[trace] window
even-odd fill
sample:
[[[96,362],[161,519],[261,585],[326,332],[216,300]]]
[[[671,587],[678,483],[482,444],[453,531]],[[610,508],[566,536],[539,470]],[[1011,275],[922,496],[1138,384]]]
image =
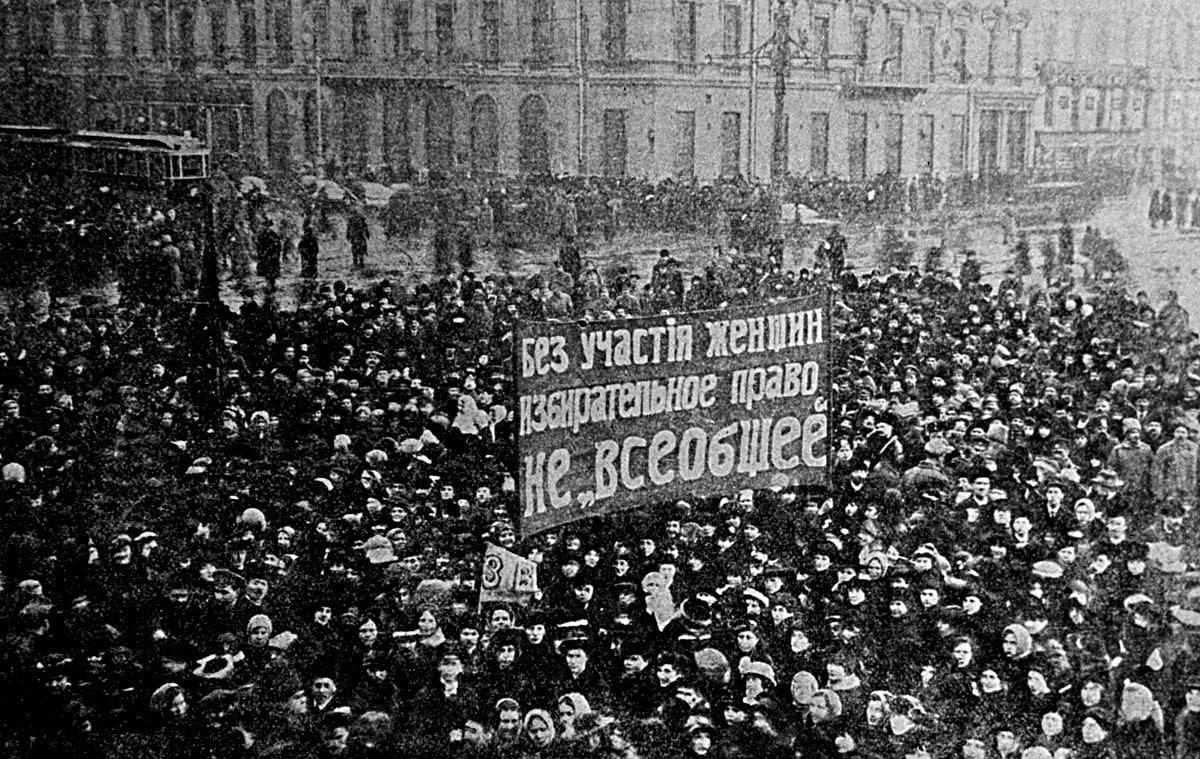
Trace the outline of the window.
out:
[[[722,7],[722,56],[727,63],[734,66],[738,65],[742,47],[742,9],[740,5],[733,5],[727,4]]]
[[[368,23],[368,9],[364,6],[356,6],[351,9],[351,52],[354,57],[364,57],[368,55],[370,45]]]
[[[539,64],[545,64],[551,61],[553,49],[552,9],[551,0],[532,0],[531,21],[531,45],[533,61]]]
[[[471,164],[473,171],[479,174],[495,173],[498,169],[499,143],[497,107],[496,102],[487,95],[476,98],[471,107]]]
[[[954,30],[953,36],[954,40],[954,65],[960,83],[967,83],[969,76],[967,65],[968,53],[968,39],[966,30],[960,28]]]
[[[950,156],[950,170],[961,173],[966,169],[967,135],[964,115],[951,115],[951,137],[953,149]]]
[[[274,5],[273,19],[274,23],[275,50],[276,60],[280,65],[291,65],[293,57],[292,9],[290,0],[277,0]]]
[[[174,40],[176,54],[184,58],[189,59],[195,55],[195,18],[192,6],[184,5],[175,11],[175,20],[176,32]]]
[[[162,57],[167,55],[166,24],[165,12],[163,7],[148,7],[150,42],[150,52],[153,57]]]
[[[741,175],[741,112],[726,112],[722,114],[721,131],[721,155],[719,175],[723,178],[735,178]]]
[[[674,29],[676,60],[678,70],[684,73],[694,72],[697,55],[696,45],[697,23],[697,4],[692,0],[676,0],[674,7]]]
[[[1012,63],[1011,74],[1013,78],[1019,81],[1022,75],[1023,65],[1023,32],[1020,30],[1015,30],[1011,32],[1011,55],[1010,59]]]
[[[436,53],[438,57],[447,57],[451,55],[454,49],[453,4],[448,2],[439,2],[435,9],[435,27]]]
[[[480,53],[482,60],[487,63],[498,63],[500,59],[500,15],[499,0],[484,0],[481,8]],[[407,38],[407,6],[405,6],[405,34]]]
[[[603,118],[603,175],[607,177],[622,177],[626,175],[627,151],[626,122],[626,110],[609,109],[604,111]]]
[[[1014,111],[1008,113],[1007,145],[1008,151],[1008,172],[1013,173],[1023,172],[1026,166],[1027,120],[1028,115],[1026,111]]]
[[[675,115],[675,136],[674,177],[681,179],[689,179],[695,176],[695,130],[696,122],[695,111],[677,111]]]
[[[869,23],[867,19],[855,19],[854,26],[854,52],[856,60],[856,65],[860,72],[866,67],[868,61],[869,51]]]
[[[931,82],[936,78],[936,31],[934,27],[922,27],[921,34],[921,71],[924,81]]]
[[[810,147],[809,170],[810,174],[823,175],[828,174],[829,126],[829,113],[817,112],[810,115]]]
[[[903,131],[904,119],[901,113],[888,114],[886,123],[885,166],[886,173],[899,176],[902,172],[903,164]]]
[[[1044,46],[1043,55],[1044,59],[1050,61],[1057,60],[1059,51],[1058,46],[1059,45],[1058,36],[1060,12],[1052,12],[1045,28]]]
[[[90,45],[93,55],[98,58],[106,57],[108,53],[108,36],[109,6],[107,2],[97,4],[92,13],[91,36]],[[6,33],[3,38],[6,39]]]
[[[1113,91],[1112,98],[1112,112],[1118,129],[1125,130],[1129,128],[1128,102],[1127,91],[1123,88],[1118,88]]]
[[[316,51],[322,55],[327,54],[329,49],[329,29],[330,9],[327,0],[317,0],[313,3],[312,12],[313,40]],[[215,5],[221,5],[218,1]]]
[[[995,81],[997,63],[996,59],[998,51],[998,40],[999,34],[996,29],[989,29],[986,56],[986,79],[989,83]]]
[[[1044,104],[1044,127],[1053,128],[1055,124],[1055,117],[1056,101],[1052,89],[1046,93]]]
[[[1098,96],[1097,101],[1096,128],[1102,130],[1107,128],[1106,118],[1107,114],[1107,100],[1108,94],[1106,90],[1101,90]]]
[[[64,8],[61,14],[63,29],[63,54],[70,56],[75,56],[79,50],[81,15],[77,7],[71,5]]]
[[[408,0],[401,0],[391,12],[391,54],[399,58],[408,58],[409,51],[413,49],[412,32],[412,26],[409,21],[409,13],[413,11],[408,4]],[[487,11],[490,6],[495,10],[498,0],[485,0],[482,24],[487,24]],[[487,41],[487,35],[483,34],[484,47],[486,59]],[[497,40],[497,58],[499,58],[499,44]],[[496,29],[497,37],[500,29]]]
[[[886,67],[886,78],[890,81],[899,81],[903,80],[904,64],[904,24],[894,22],[890,26],[888,44],[888,59]]]
[[[625,60],[627,53],[627,42],[628,0],[605,0],[604,9],[604,41],[606,58],[610,61],[617,62]]]
[[[240,10],[241,16],[241,33],[242,57],[245,62],[252,62],[257,59],[257,21],[255,8],[253,4],[242,5]]]
[[[995,173],[999,168],[999,151],[1000,123],[1003,111],[989,109],[982,111],[979,127],[979,174],[984,175]]]
[[[920,171],[926,175],[934,174],[935,138],[935,118],[933,114],[922,114],[921,119],[921,124],[918,136],[919,155],[918,160]]]
[[[863,113],[851,113],[848,117],[848,171],[850,179],[860,181],[866,180],[867,138],[867,115]]]
[[[811,47],[813,51],[816,65],[820,70],[828,69],[830,49],[830,19],[825,16],[816,16],[813,20],[813,35]]]
[[[127,57],[132,57],[138,55],[138,43],[137,8],[131,7],[123,7],[121,11],[122,36],[121,47],[123,55]]]

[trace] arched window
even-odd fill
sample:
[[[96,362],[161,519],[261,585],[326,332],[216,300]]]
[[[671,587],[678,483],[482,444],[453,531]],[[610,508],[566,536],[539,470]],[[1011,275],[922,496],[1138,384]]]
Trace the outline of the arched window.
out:
[[[384,97],[383,140],[384,160],[392,169],[395,176],[406,178],[410,169],[409,99],[403,91],[399,88],[386,90]]]
[[[432,171],[446,172],[453,168],[455,122],[454,121],[454,111],[449,97],[433,95],[426,104],[426,141],[427,167]]]
[[[549,157],[549,138],[547,127],[549,116],[546,100],[541,95],[529,95],[521,103],[519,111],[519,168],[522,173],[535,174],[549,173],[550,164]]]
[[[489,96],[485,95],[475,98],[471,108],[471,128],[470,133],[472,170],[476,173],[494,173],[498,170],[499,134],[497,107],[495,100]]]

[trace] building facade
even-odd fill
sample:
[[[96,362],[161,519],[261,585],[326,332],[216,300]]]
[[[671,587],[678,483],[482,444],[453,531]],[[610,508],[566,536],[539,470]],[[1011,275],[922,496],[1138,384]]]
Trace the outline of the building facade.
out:
[[[1172,0],[1143,3],[1103,0],[1074,8],[1049,4],[1027,11],[1038,32],[1039,79],[1044,89],[1035,144],[1035,165],[1044,173],[1061,178],[1114,171],[1130,173],[1141,178],[1186,177],[1197,170],[1194,158],[1200,126],[1200,37],[1200,23],[1193,6]]]
[[[1098,71],[1047,60],[1047,29],[1057,12],[1012,4],[885,0],[196,0],[10,0],[0,7],[0,37],[7,81],[0,102],[12,121],[127,130],[187,130],[209,140],[217,154],[247,170],[287,171],[325,160],[354,172],[387,168],[400,177],[414,170],[489,173],[547,172],[661,178],[770,177],[775,102],[774,51],[786,28],[785,152],[788,172],[860,179],[876,176],[1022,174],[1035,166],[1058,167],[1081,126],[1089,117],[1090,88],[1108,81]],[[1111,135],[1120,150],[1138,118],[1161,118],[1152,99],[1160,80],[1131,64],[1115,67],[1106,88],[1105,124],[1126,125]],[[1064,117],[1059,100],[1068,89],[1082,104]],[[1096,85],[1073,84],[1083,75],[1096,78]]]

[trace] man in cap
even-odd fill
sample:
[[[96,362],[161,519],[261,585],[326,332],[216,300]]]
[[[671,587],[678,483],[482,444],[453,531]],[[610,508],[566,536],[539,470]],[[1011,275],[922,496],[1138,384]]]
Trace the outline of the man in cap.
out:
[[[1126,491],[1135,505],[1140,505],[1146,502],[1150,495],[1151,471],[1154,458],[1154,454],[1149,445],[1142,440],[1142,424],[1136,417],[1126,417],[1122,423],[1124,438],[1111,451],[1106,463],[1108,468],[1114,471],[1117,477],[1126,482]]]

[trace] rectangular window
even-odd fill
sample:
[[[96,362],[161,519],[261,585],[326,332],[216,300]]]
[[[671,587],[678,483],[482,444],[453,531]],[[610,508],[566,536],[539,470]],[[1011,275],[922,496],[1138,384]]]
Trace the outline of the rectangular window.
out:
[[[278,0],[274,10],[274,36],[276,61],[282,65],[291,65],[293,57],[292,9],[290,0]]]
[[[369,56],[370,39],[369,41],[368,10],[365,6],[356,6],[351,9],[351,54],[355,57],[359,58]]]
[[[609,109],[604,111],[603,118],[603,174],[607,177],[625,177],[627,169],[626,110]]]
[[[452,2],[439,2],[435,9],[435,26],[436,56],[441,57],[449,57],[454,49],[454,7]]]
[[[888,49],[888,58],[886,72],[888,81],[903,81],[904,63],[904,26],[900,23],[892,23],[889,30]]]
[[[869,54],[869,21],[866,19],[856,19],[854,23],[854,46],[853,51],[855,58],[856,66],[861,74],[867,66]]]
[[[326,55],[329,51],[330,33],[330,9],[327,0],[317,0],[312,7],[313,43],[317,52],[322,55]],[[217,5],[222,4],[217,1]]]
[[[532,0],[531,17],[531,46],[533,61],[539,64],[546,64],[551,61],[553,40],[551,15],[552,9],[550,0]]]
[[[867,152],[867,115],[863,113],[851,113],[848,117],[848,168],[850,180],[865,181],[867,172],[866,166]]]
[[[243,61],[252,62],[257,61],[258,49],[257,20],[255,8],[252,4],[240,6],[241,20],[241,52]]]
[[[68,56],[75,56],[79,50],[81,14],[73,8],[63,9],[61,17],[63,26],[63,53]]]
[[[1070,100],[1070,121],[1072,130],[1078,130],[1080,126],[1080,116],[1082,96],[1078,87],[1072,89]]]
[[[500,59],[500,7],[499,0],[484,0],[481,7],[480,52],[482,58],[485,63],[498,63]],[[405,5],[404,12],[407,20],[407,9]]]
[[[1058,37],[1060,12],[1052,12],[1045,28],[1044,47],[1043,54],[1044,60],[1053,61],[1058,59],[1059,50],[1058,48],[1059,42]]]
[[[695,130],[696,122],[695,111],[677,111],[675,115],[675,134],[674,177],[681,179],[689,179],[695,176]]]
[[[1027,121],[1028,113],[1023,111],[1009,111],[1007,135],[1008,169],[1009,173],[1016,173],[1023,172],[1026,167]]]
[[[825,16],[816,16],[813,20],[813,37],[811,46],[816,66],[821,70],[826,70],[829,64],[830,46],[830,19]]]
[[[1118,88],[1113,91],[1112,100],[1112,117],[1115,123],[1116,128],[1122,130],[1127,130],[1129,126],[1128,104],[1127,91],[1123,88]]]
[[[809,173],[817,175],[828,175],[829,131],[829,113],[817,112],[810,115],[810,148]]]
[[[999,168],[999,150],[1000,124],[1002,112],[998,110],[983,110],[981,116],[979,131],[979,173],[983,175],[995,173]]]
[[[92,55],[98,58],[106,57],[108,53],[108,27],[109,15],[108,6],[105,4],[95,9],[92,14],[91,37],[90,44]],[[7,33],[0,34],[0,43],[5,43],[7,39]]]
[[[968,51],[968,39],[966,29],[955,29],[953,34],[954,42],[954,64],[957,76],[960,83],[967,83],[969,74],[967,67]]]
[[[932,175],[934,171],[935,141],[935,118],[933,114],[922,114],[921,119],[921,124],[918,136],[919,155],[918,159],[920,171],[926,175]]]
[[[742,9],[740,5],[727,5],[722,6],[722,56],[726,63],[733,66],[738,64],[742,46]]]
[[[953,148],[950,155],[950,167],[952,171],[962,173],[966,168],[967,145],[967,136],[965,115],[951,115],[951,143]]]
[[[1044,108],[1044,127],[1053,128],[1055,124],[1055,120],[1056,100],[1052,89],[1049,89],[1045,97]]]
[[[1108,108],[1107,104],[1108,98],[1108,90],[1101,89],[1098,95],[1097,101],[1096,128],[1099,130],[1105,130],[1107,127],[1107,116]]]
[[[162,7],[148,7],[150,42],[150,52],[153,57],[163,57],[167,55],[166,32],[166,23],[165,12]]]
[[[135,57],[138,53],[138,42],[137,9],[129,7],[121,8],[122,35],[121,46],[123,55],[127,57]]]
[[[215,2],[208,7],[210,26],[210,45],[213,58],[217,60],[223,60],[227,52],[227,27],[228,23],[226,3]]]
[[[986,79],[989,83],[994,82],[997,68],[998,40],[999,36],[998,31],[991,28],[988,32],[988,38],[986,56]]]
[[[886,161],[885,170],[888,174],[898,176],[902,174],[903,164],[903,132],[904,118],[902,114],[894,113],[887,115],[886,128],[885,161]]]
[[[676,0],[674,7],[674,32],[677,69],[682,73],[694,73],[697,56],[696,42],[697,36],[697,4],[692,0]]]
[[[191,60],[195,54],[195,19],[192,7],[186,5],[175,11],[175,20],[176,32],[174,36],[175,54],[185,59]]]
[[[1022,75],[1024,50],[1023,49],[1023,32],[1020,30],[1014,30],[1011,34],[1011,75],[1018,84]]]
[[[737,178],[741,172],[741,112],[726,112],[722,114],[721,133],[721,148],[720,177],[725,178]]]
[[[627,0],[605,0],[604,10],[605,14],[604,23],[605,34],[604,39],[606,58],[610,61],[617,62],[624,61],[627,55],[628,13]]]
[[[927,82],[934,81],[936,74],[936,31],[934,27],[923,27],[921,31],[921,72],[923,80]]]

